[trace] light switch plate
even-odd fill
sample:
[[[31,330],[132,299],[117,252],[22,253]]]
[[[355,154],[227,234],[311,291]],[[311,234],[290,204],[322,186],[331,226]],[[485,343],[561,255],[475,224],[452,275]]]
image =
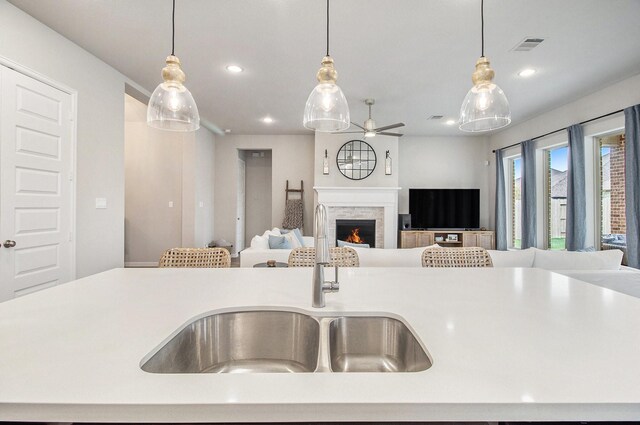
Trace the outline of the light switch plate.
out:
[[[170,207],[168,208],[173,208],[174,204],[173,201],[169,201],[168,206]]]
[[[106,209],[107,207],[107,199],[105,198],[95,198],[95,208],[98,209]]]

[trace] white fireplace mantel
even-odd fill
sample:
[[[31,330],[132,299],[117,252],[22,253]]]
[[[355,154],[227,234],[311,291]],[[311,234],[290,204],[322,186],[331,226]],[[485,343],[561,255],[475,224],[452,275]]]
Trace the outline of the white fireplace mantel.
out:
[[[384,248],[397,248],[398,206],[398,193],[401,187],[313,187],[317,195],[317,202],[323,204],[328,207],[380,207],[384,209]]]

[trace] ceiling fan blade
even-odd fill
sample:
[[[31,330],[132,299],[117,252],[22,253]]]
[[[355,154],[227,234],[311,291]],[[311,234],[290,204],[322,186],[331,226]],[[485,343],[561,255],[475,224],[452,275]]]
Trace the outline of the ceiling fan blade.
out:
[[[367,130],[364,127],[354,122],[351,122],[351,124],[363,130]]]
[[[377,131],[376,132],[388,130],[404,126],[406,125],[403,123],[397,123],[395,124],[389,125],[377,128],[373,131]]]
[[[377,132],[377,134],[382,135],[390,136],[401,137],[404,135],[399,133],[385,132]]]

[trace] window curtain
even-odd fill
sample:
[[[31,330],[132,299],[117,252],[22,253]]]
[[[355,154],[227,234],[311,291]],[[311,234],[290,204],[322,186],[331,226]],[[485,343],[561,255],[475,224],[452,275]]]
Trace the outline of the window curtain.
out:
[[[495,151],[496,171],[496,184],[495,207],[495,227],[496,249],[499,250],[507,250],[507,220],[505,182],[504,165],[503,154],[502,150],[498,149]]]
[[[537,225],[536,216],[536,171],[535,167],[536,147],[535,141],[531,140],[527,140],[521,143],[522,164],[521,201],[521,208],[522,212],[521,217],[521,248],[524,249],[536,246]]]
[[[640,253],[639,249],[640,227],[640,104],[624,109],[625,121],[625,163],[626,229],[627,255],[628,265],[635,268],[640,268]]]
[[[566,215],[566,238],[565,245],[567,250],[572,251],[580,250],[585,248],[586,234],[586,202],[585,179],[585,159],[584,136],[582,125],[577,124],[571,126],[567,129],[568,133],[568,146],[567,198]]]

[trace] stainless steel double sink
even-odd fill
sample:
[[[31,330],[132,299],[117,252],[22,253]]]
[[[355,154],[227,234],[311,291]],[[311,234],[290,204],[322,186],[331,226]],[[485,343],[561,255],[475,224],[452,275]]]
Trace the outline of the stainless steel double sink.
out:
[[[369,372],[418,372],[428,369],[432,363],[417,338],[401,320],[385,316],[318,316],[292,311],[253,310],[221,313],[199,318],[188,324],[146,361],[140,366],[144,371],[154,373],[254,373]]]

